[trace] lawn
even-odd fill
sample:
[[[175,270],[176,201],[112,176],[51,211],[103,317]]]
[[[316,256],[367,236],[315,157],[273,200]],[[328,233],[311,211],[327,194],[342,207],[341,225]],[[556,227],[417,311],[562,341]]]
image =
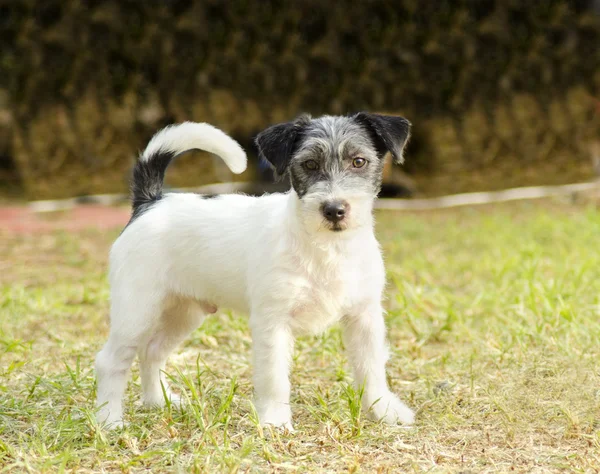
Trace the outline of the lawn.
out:
[[[386,257],[389,284],[386,301],[392,357],[388,365],[390,385],[409,405],[419,410],[414,428],[390,427],[363,420],[359,412],[338,328],[298,340],[293,377],[294,435],[259,429],[251,403],[250,337],[245,315],[224,313],[213,316],[174,354],[167,369],[174,385],[190,401],[185,409],[142,409],[137,367],[125,399],[129,426],[122,432],[103,433],[94,422],[94,357],[107,336],[108,287],[106,280],[107,251],[120,230],[16,236],[0,232],[0,472],[483,472],[600,471],[600,212],[590,204],[542,201],[418,213],[379,212],[378,232]]]

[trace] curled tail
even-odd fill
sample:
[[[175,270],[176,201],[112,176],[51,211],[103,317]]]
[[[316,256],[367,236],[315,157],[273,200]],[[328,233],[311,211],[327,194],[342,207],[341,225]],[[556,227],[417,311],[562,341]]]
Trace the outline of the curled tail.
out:
[[[221,157],[232,172],[238,174],[242,173],[246,169],[247,163],[246,154],[238,143],[222,131],[206,123],[185,122],[180,124],[166,127],[154,135],[135,164],[131,185],[133,210],[135,214],[139,207],[157,200],[161,198],[165,172],[169,164],[175,157],[188,151],[198,149],[213,153]]]

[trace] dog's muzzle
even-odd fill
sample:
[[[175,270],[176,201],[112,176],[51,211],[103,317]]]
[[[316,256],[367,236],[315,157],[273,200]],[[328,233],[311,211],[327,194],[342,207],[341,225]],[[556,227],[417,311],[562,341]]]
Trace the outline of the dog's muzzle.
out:
[[[335,225],[341,223],[345,219],[347,215],[349,210],[349,206],[347,202],[340,200],[336,200],[334,201],[327,202],[322,205],[321,211],[326,220]]]

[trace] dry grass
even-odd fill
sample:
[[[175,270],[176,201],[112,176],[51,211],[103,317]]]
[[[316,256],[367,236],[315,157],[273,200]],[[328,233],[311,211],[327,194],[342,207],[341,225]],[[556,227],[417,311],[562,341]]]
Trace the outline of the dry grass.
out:
[[[389,336],[394,350],[388,372],[393,389],[419,411],[415,428],[386,427],[360,419],[337,327],[320,336],[300,338],[293,372],[295,435],[261,432],[250,403],[250,342],[246,318],[223,313],[207,321],[172,359],[168,370],[176,387],[191,401],[186,409],[144,410],[139,406],[139,379],[136,371],[126,401],[130,426],[122,433],[103,433],[95,426],[93,356],[106,338],[108,289],[105,279],[107,249],[118,232],[1,237],[0,255],[0,472],[422,472],[495,472],[600,471],[600,259],[598,248],[600,213],[591,207],[546,203],[521,203],[429,213],[381,213],[378,217],[380,238],[386,254],[390,285],[388,294]]]

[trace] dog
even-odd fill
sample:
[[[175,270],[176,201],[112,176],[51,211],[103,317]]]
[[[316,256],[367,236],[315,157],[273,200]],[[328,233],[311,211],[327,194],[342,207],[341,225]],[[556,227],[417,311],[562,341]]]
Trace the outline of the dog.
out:
[[[133,210],[131,219],[110,250],[110,337],[96,358],[98,421],[112,428],[123,425],[122,399],[133,359],[138,354],[144,404],[180,403],[179,397],[170,391],[163,374],[168,355],[209,315],[224,307],[249,316],[253,345],[254,402],[260,423],[292,431],[289,374],[296,334],[317,334],[336,322],[340,322],[356,386],[362,391],[362,408],[372,419],[391,423],[413,424],[414,414],[388,387],[385,368],[388,355],[382,298],[386,279],[381,251],[374,234],[373,205],[381,185],[384,157],[389,151],[396,162],[403,162],[403,150],[409,137],[410,124],[405,118],[361,112],[353,115],[312,118],[308,114],[264,130],[254,138],[261,158],[267,161],[278,176],[290,178],[290,192],[253,197],[233,194],[210,197],[189,193],[162,193],[164,174],[173,158],[192,149],[202,149],[220,156],[233,173],[242,173],[248,164],[244,150],[232,138],[208,124],[188,122],[163,129],[153,137],[135,165],[132,178]]]

